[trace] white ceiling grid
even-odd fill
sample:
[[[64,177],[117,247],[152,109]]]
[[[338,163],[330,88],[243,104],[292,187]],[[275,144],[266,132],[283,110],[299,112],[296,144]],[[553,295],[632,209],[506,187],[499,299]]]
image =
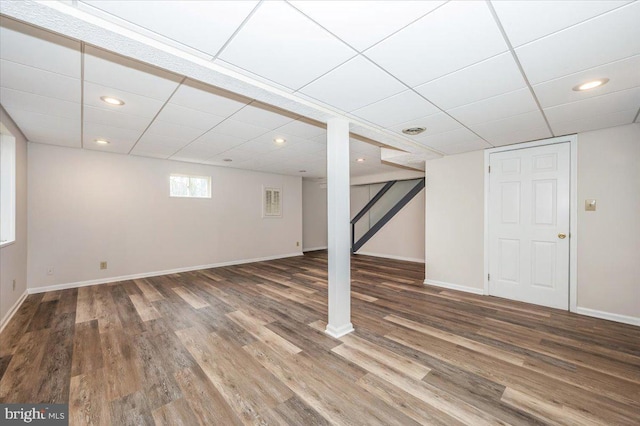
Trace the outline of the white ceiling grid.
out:
[[[151,2],[147,1],[79,1],[72,4],[79,9],[277,87],[393,135],[408,138],[400,132],[407,127],[427,127],[427,132],[410,138],[426,148],[446,155],[624,124],[638,120],[640,92],[640,1],[284,1]],[[324,129],[302,117],[104,51],[81,43],[5,19],[0,30],[2,103],[30,140],[85,148],[293,174],[325,175]],[[383,167],[378,147],[352,140],[352,157],[365,157],[353,173],[369,173]],[[606,76],[611,82],[588,93],[570,90],[581,82]],[[108,107],[98,99],[106,94],[121,98],[127,103],[119,108]],[[98,137],[108,138],[112,144],[99,147],[92,143]],[[275,136],[288,139],[283,147],[272,143]]]

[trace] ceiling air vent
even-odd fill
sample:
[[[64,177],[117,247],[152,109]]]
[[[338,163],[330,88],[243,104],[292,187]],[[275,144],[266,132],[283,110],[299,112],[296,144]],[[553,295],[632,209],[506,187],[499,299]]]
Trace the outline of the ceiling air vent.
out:
[[[417,135],[425,131],[427,129],[424,127],[410,127],[412,128],[407,128],[402,130],[403,133],[409,135]]]

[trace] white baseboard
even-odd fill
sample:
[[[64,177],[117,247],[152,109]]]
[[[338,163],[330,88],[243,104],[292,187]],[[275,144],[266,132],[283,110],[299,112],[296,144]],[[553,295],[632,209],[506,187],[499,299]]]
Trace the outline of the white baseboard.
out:
[[[326,328],[325,333],[337,339],[341,337],[354,331],[354,329],[352,323],[348,323],[343,325],[339,327],[335,327],[331,325],[328,324]]]
[[[579,314],[602,319],[623,323],[638,326],[640,326],[640,318],[638,317],[627,316],[608,312],[590,309],[589,308],[577,307],[575,312]]]
[[[315,247],[307,248],[303,248],[303,252],[317,251],[322,250],[326,250],[329,248],[326,246],[323,246],[319,247]]]
[[[29,288],[27,293],[31,294],[75,288],[115,282],[159,276],[192,271],[206,269],[250,263],[273,260],[298,256],[302,256],[303,252],[297,252],[288,254],[271,256],[259,258],[237,260],[211,264],[180,268],[121,276],[103,278],[92,280],[68,283],[46,286]]]
[[[375,257],[386,258],[396,260],[412,262],[417,263],[425,263],[425,259],[414,258],[399,256],[368,252],[358,251],[355,255],[363,255]]]
[[[26,289],[24,292],[18,299],[5,315],[2,319],[0,323],[0,333],[2,332],[13,316],[17,311],[24,301],[29,293]]]
[[[480,295],[484,295],[484,290],[480,288],[465,286],[457,284],[453,284],[444,282],[426,279],[424,282],[425,285],[429,285],[443,288],[461,291],[475,294]]]

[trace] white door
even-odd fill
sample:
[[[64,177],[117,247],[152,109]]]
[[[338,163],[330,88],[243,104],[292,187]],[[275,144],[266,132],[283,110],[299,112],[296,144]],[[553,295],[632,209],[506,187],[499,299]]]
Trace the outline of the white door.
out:
[[[562,309],[569,309],[569,265],[570,193],[570,143],[562,143],[490,154],[489,205],[489,294],[496,296]]]

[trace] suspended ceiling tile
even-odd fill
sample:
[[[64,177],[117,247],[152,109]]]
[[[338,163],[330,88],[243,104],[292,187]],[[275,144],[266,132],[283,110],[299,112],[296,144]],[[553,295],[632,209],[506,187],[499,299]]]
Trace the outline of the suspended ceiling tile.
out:
[[[60,74],[77,79],[81,79],[81,63],[80,42],[40,29],[19,23],[10,19],[0,17],[0,54],[3,59],[29,66]]]
[[[232,116],[233,120],[269,129],[274,129],[282,126],[295,120],[297,116],[270,106],[258,103],[252,103],[243,108]]]
[[[626,90],[604,95],[566,104],[545,108],[544,111],[550,123],[552,124],[560,122],[571,121],[627,110],[636,109],[640,106],[640,87]]]
[[[352,112],[352,114],[385,128],[425,116],[439,112],[435,106],[411,90],[408,90],[364,107]]]
[[[252,101],[247,98],[191,80],[186,80],[177,90],[171,98],[170,103],[184,107],[223,117],[227,117],[233,114]]]
[[[511,116],[521,114],[538,109],[534,99],[528,88],[524,88],[509,93],[486,99],[446,111],[465,125],[469,126],[475,124],[502,119]]]
[[[151,123],[151,118],[138,116],[129,114],[120,113],[114,110],[110,110],[88,106],[85,106],[83,118],[85,123],[94,123],[109,126],[138,131],[140,135]]]
[[[523,88],[527,85],[510,51],[504,53],[419,86],[414,89],[442,109],[449,109],[468,104]]]
[[[485,2],[473,1],[452,1],[398,32],[365,52],[367,56],[411,87],[416,86],[455,71],[508,50],[506,44]]]
[[[157,119],[149,126],[142,139],[149,140],[156,136],[160,136],[174,140],[176,145],[184,145],[195,140],[204,133],[202,130],[178,124],[166,122]]]
[[[515,132],[519,130],[533,129],[535,128],[546,127],[546,123],[542,114],[539,110],[536,110],[522,114],[513,116],[503,119],[476,124],[469,126],[475,133],[492,143],[491,138],[498,135]]]
[[[254,8],[258,2],[253,0],[235,1],[169,1],[165,0],[153,2],[146,1],[107,1],[83,0],[83,2],[139,26],[163,36],[213,56],[217,53],[238,28]]]
[[[17,109],[52,116],[79,120],[80,116],[80,103],[70,102],[54,98],[36,95],[31,93],[19,91],[2,87],[0,90],[0,97],[2,105],[7,109]]]
[[[296,89],[306,84],[354,56],[356,52],[288,4],[284,2],[269,1],[263,3],[222,52],[219,57],[227,62],[290,88]]]
[[[592,1],[578,1],[574,0],[566,1],[556,0],[540,1],[501,1],[491,1],[512,45],[516,47],[574,25],[599,15],[628,3],[630,1]]]
[[[27,111],[6,107],[8,113],[25,135],[28,141],[33,142],[78,148],[81,148],[80,134],[81,136],[81,125],[79,117],[73,119]]]
[[[446,145],[439,148],[444,154],[449,155],[461,154],[462,153],[481,150],[493,147],[492,145],[481,139],[473,139],[475,140],[466,141],[458,143]]]
[[[407,88],[391,76],[369,61],[361,56],[358,56],[318,79],[302,89],[301,92],[343,111],[351,111],[401,92]]]
[[[242,139],[249,140],[255,138],[268,132],[271,129],[256,126],[246,123],[234,120],[235,119],[227,119],[214,128],[215,132],[232,136]]]
[[[162,121],[186,126],[204,131],[213,128],[225,119],[224,117],[184,107],[170,102],[165,105],[158,115],[156,119]]]
[[[88,82],[84,82],[84,104],[90,106],[103,109],[112,110],[121,113],[135,115],[142,117],[151,118],[155,117],[163,105],[163,102],[158,100],[116,89],[103,86]],[[114,106],[107,104],[101,100],[101,96],[111,96],[126,102],[121,106]]]
[[[286,134],[289,134],[303,138],[308,139],[320,136],[326,136],[326,129],[323,127],[319,127],[320,123],[314,123],[310,121],[307,122],[305,119],[298,119],[283,126],[278,128],[278,130]]]
[[[20,91],[76,103],[80,103],[81,99],[81,84],[80,80],[60,74],[2,59],[0,62],[0,86]]]
[[[512,132],[506,132],[494,135],[487,140],[494,146],[501,146],[544,139],[552,137],[553,136],[546,124],[543,126],[529,129],[525,128],[516,130]]]
[[[401,134],[403,129],[414,127],[425,127],[426,131],[423,133],[416,136],[406,136],[414,140],[420,140],[418,139],[441,133],[448,132],[462,127],[462,125],[448,115],[442,112],[438,112],[438,113],[412,120],[389,128],[389,129]]]
[[[85,122],[83,128],[83,147],[87,149],[94,149],[99,151],[112,152],[124,154],[128,153],[141,135],[142,131],[89,122]],[[101,145],[94,142],[99,138],[110,142],[106,145]]]
[[[530,82],[534,85],[543,82],[595,67],[618,60],[640,54],[640,2],[635,2],[562,31],[517,48],[516,52]]]
[[[534,86],[534,90],[543,108],[569,103],[618,91],[640,86],[640,54],[632,57],[556,79],[543,83]],[[580,84],[601,78],[609,78],[610,82],[598,88],[586,91],[575,91],[571,89]]]
[[[178,86],[182,78],[166,71],[90,46],[86,46],[84,56],[84,77],[85,81],[135,94],[162,101],[166,101]]]
[[[341,39],[359,51],[364,50],[443,4],[443,1],[313,1],[304,0],[289,2],[295,7]]]
[[[586,118],[580,118],[576,120],[552,123],[551,126],[556,135],[562,135],[595,130],[622,125],[631,124],[639,109],[630,109],[632,110],[620,111],[613,113],[594,116]]]
[[[215,129],[201,136],[187,147],[190,148],[199,149],[209,149],[213,154],[218,153],[243,144],[243,143],[247,142],[247,139],[232,136],[215,132]]]
[[[420,138],[418,142],[426,146],[442,151],[442,148],[448,146],[476,141],[479,137],[467,128],[460,128],[455,130],[430,136]]]

